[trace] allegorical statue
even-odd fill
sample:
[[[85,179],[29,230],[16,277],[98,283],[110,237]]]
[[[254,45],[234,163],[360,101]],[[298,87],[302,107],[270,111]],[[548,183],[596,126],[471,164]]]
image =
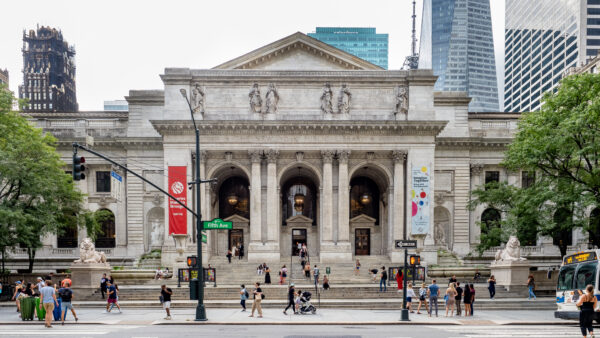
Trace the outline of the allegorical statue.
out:
[[[329,114],[333,113],[333,108],[332,103],[333,95],[330,84],[329,83],[325,83],[323,87],[323,91],[320,99],[321,101],[321,109],[324,113]]]
[[[395,114],[401,113],[403,114],[407,114],[408,110],[408,88],[405,86],[398,86],[396,90],[396,99]]]
[[[349,89],[346,84],[342,84],[338,98],[338,112],[341,113],[345,114],[349,113],[350,109],[351,93]]]
[[[444,246],[447,244],[446,241],[446,236],[444,228],[445,228],[445,224],[439,223],[435,224],[434,240],[435,244]]]
[[[496,261],[522,261],[527,259],[520,256],[520,242],[516,236],[510,236],[505,248],[497,251],[495,258]]]
[[[251,111],[255,113],[261,113],[262,105],[262,100],[258,83],[254,83],[252,88],[250,92],[249,93],[249,102]]]
[[[100,252],[95,250],[95,246],[93,242],[92,242],[90,238],[85,238],[81,243],[79,247],[80,251],[80,259],[74,261],[74,263],[85,264],[83,263],[107,264],[106,256],[105,256],[104,252]]]
[[[205,94],[204,90],[203,89],[200,85],[201,84],[195,83],[191,91],[191,104],[193,112],[196,113],[204,114],[205,110],[204,104]]]
[[[276,113],[279,99],[279,97],[277,89],[274,83],[269,83],[267,92],[265,96],[265,112],[268,113]]]

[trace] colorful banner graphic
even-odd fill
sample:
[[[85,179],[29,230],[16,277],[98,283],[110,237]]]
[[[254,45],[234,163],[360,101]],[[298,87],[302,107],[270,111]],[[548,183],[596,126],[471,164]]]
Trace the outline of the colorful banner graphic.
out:
[[[170,166],[168,169],[168,190],[170,194],[187,206],[187,188],[186,190],[187,182],[187,167],[183,166]],[[187,234],[187,210],[173,199],[169,197],[169,234]]]
[[[429,169],[426,165],[421,167],[412,167],[412,189],[411,191],[412,207],[411,235],[422,235],[427,234],[429,230],[430,210],[430,174]]]

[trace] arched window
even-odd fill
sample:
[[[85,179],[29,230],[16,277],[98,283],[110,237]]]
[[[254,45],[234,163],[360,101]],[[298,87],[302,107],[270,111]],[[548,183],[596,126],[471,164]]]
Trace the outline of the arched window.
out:
[[[313,225],[316,225],[316,187],[310,178],[301,176],[289,179],[283,186],[282,193],[282,224],[286,226],[286,220],[293,216],[302,215],[313,220]]]
[[[249,210],[249,197],[248,180],[242,177],[236,176],[228,178],[224,181],[219,190],[219,217],[224,219],[235,214],[250,219]]]
[[[481,216],[481,233],[488,236],[492,246],[498,246],[501,244],[500,237],[496,229],[499,229],[501,226],[501,212],[493,208],[489,208],[484,210]]]
[[[589,220],[589,243],[595,246],[600,247],[600,208],[596,208],[591,212]]]
[[[78,245],[78,233],[76,225],[68,225],[62,229],[62,232],[57,235],[57,248],[76,248]]]
[[[350,183],[351,188],[350,195],[350,217],[352,218],[362,214],[369,216],[376,219],[375,225],[379,225],[379,209],[380,193],[377,184],[369,178],[360,176],[352,179]]]
[[[101,233],[97,237],[94,245],[98,248],[114,248],[115,246],[116,231],[115,226],[115,217],[113,212],[107,209],[99,209],[95,214],[96,218],[101,225]]]

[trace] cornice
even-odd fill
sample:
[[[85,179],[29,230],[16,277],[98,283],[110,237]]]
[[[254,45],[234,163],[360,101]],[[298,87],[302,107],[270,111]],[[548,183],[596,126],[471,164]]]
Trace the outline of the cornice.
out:
[[[103,119],[101,118],[110,119],[118,118],[121,119],[127,119],[129,112],[127,111],[80,111],[78,112],[25,112],[21,113],[21,115],[35,119],[85,119],[94,118]]]
[[[465,106],[470,103],[471,99],[466,92],[434,92],[434,106]]]
[[[315,120],[295,121],[277,121],[243,120],[230,121],[226,120],[206,120],[197,122],[201,135],[253,135],[257,134],[280,135],[294,134],[299,135],[353,135],[357,134],[384,135],[410,135],[437,136],[446,125],[447,121],[334,121]],[[193,125],[187,120],[150,120],[156,130],[162,135],[194,134]]]
[[[443,138],[438,137],[436,140],[436,147],[445,148],[473,149],[478,148],[500,148],[504,149],[512,142],[512,138],[495,138],[473,137],[462,138],[442,137]]]
[[[162,137],[121,137],[117,138],[94,138],[94,146],[101,147],[127,148],[144,147],[142,148],[162,149],[163,144]],[[60,147],[71,146],[74,141],[85,145],[85,138],[66,138],[57,140],[57,145]]]
[[[499,119],[503,120],[512,119],[518,120],[522,115],[522,113],[495,112],[483,112],[485,113],[479,112],[469,112],[468,116],[469,120],[490,119]]]
[[[129,90],[129,96],[124,96],[129,105],[155,106],[160,106],[164,105],[164,90]]]

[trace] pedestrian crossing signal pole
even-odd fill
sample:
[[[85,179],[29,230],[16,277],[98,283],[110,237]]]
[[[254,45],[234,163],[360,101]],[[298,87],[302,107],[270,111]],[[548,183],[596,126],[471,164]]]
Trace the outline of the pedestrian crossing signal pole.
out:
[[[404,257],[403,278],[403,300],[401,314],[401,321],[410,321],[409,316],[409,312],[407,308],[407,266],[408,252],[407,248],[405,248],[404,253]]]

